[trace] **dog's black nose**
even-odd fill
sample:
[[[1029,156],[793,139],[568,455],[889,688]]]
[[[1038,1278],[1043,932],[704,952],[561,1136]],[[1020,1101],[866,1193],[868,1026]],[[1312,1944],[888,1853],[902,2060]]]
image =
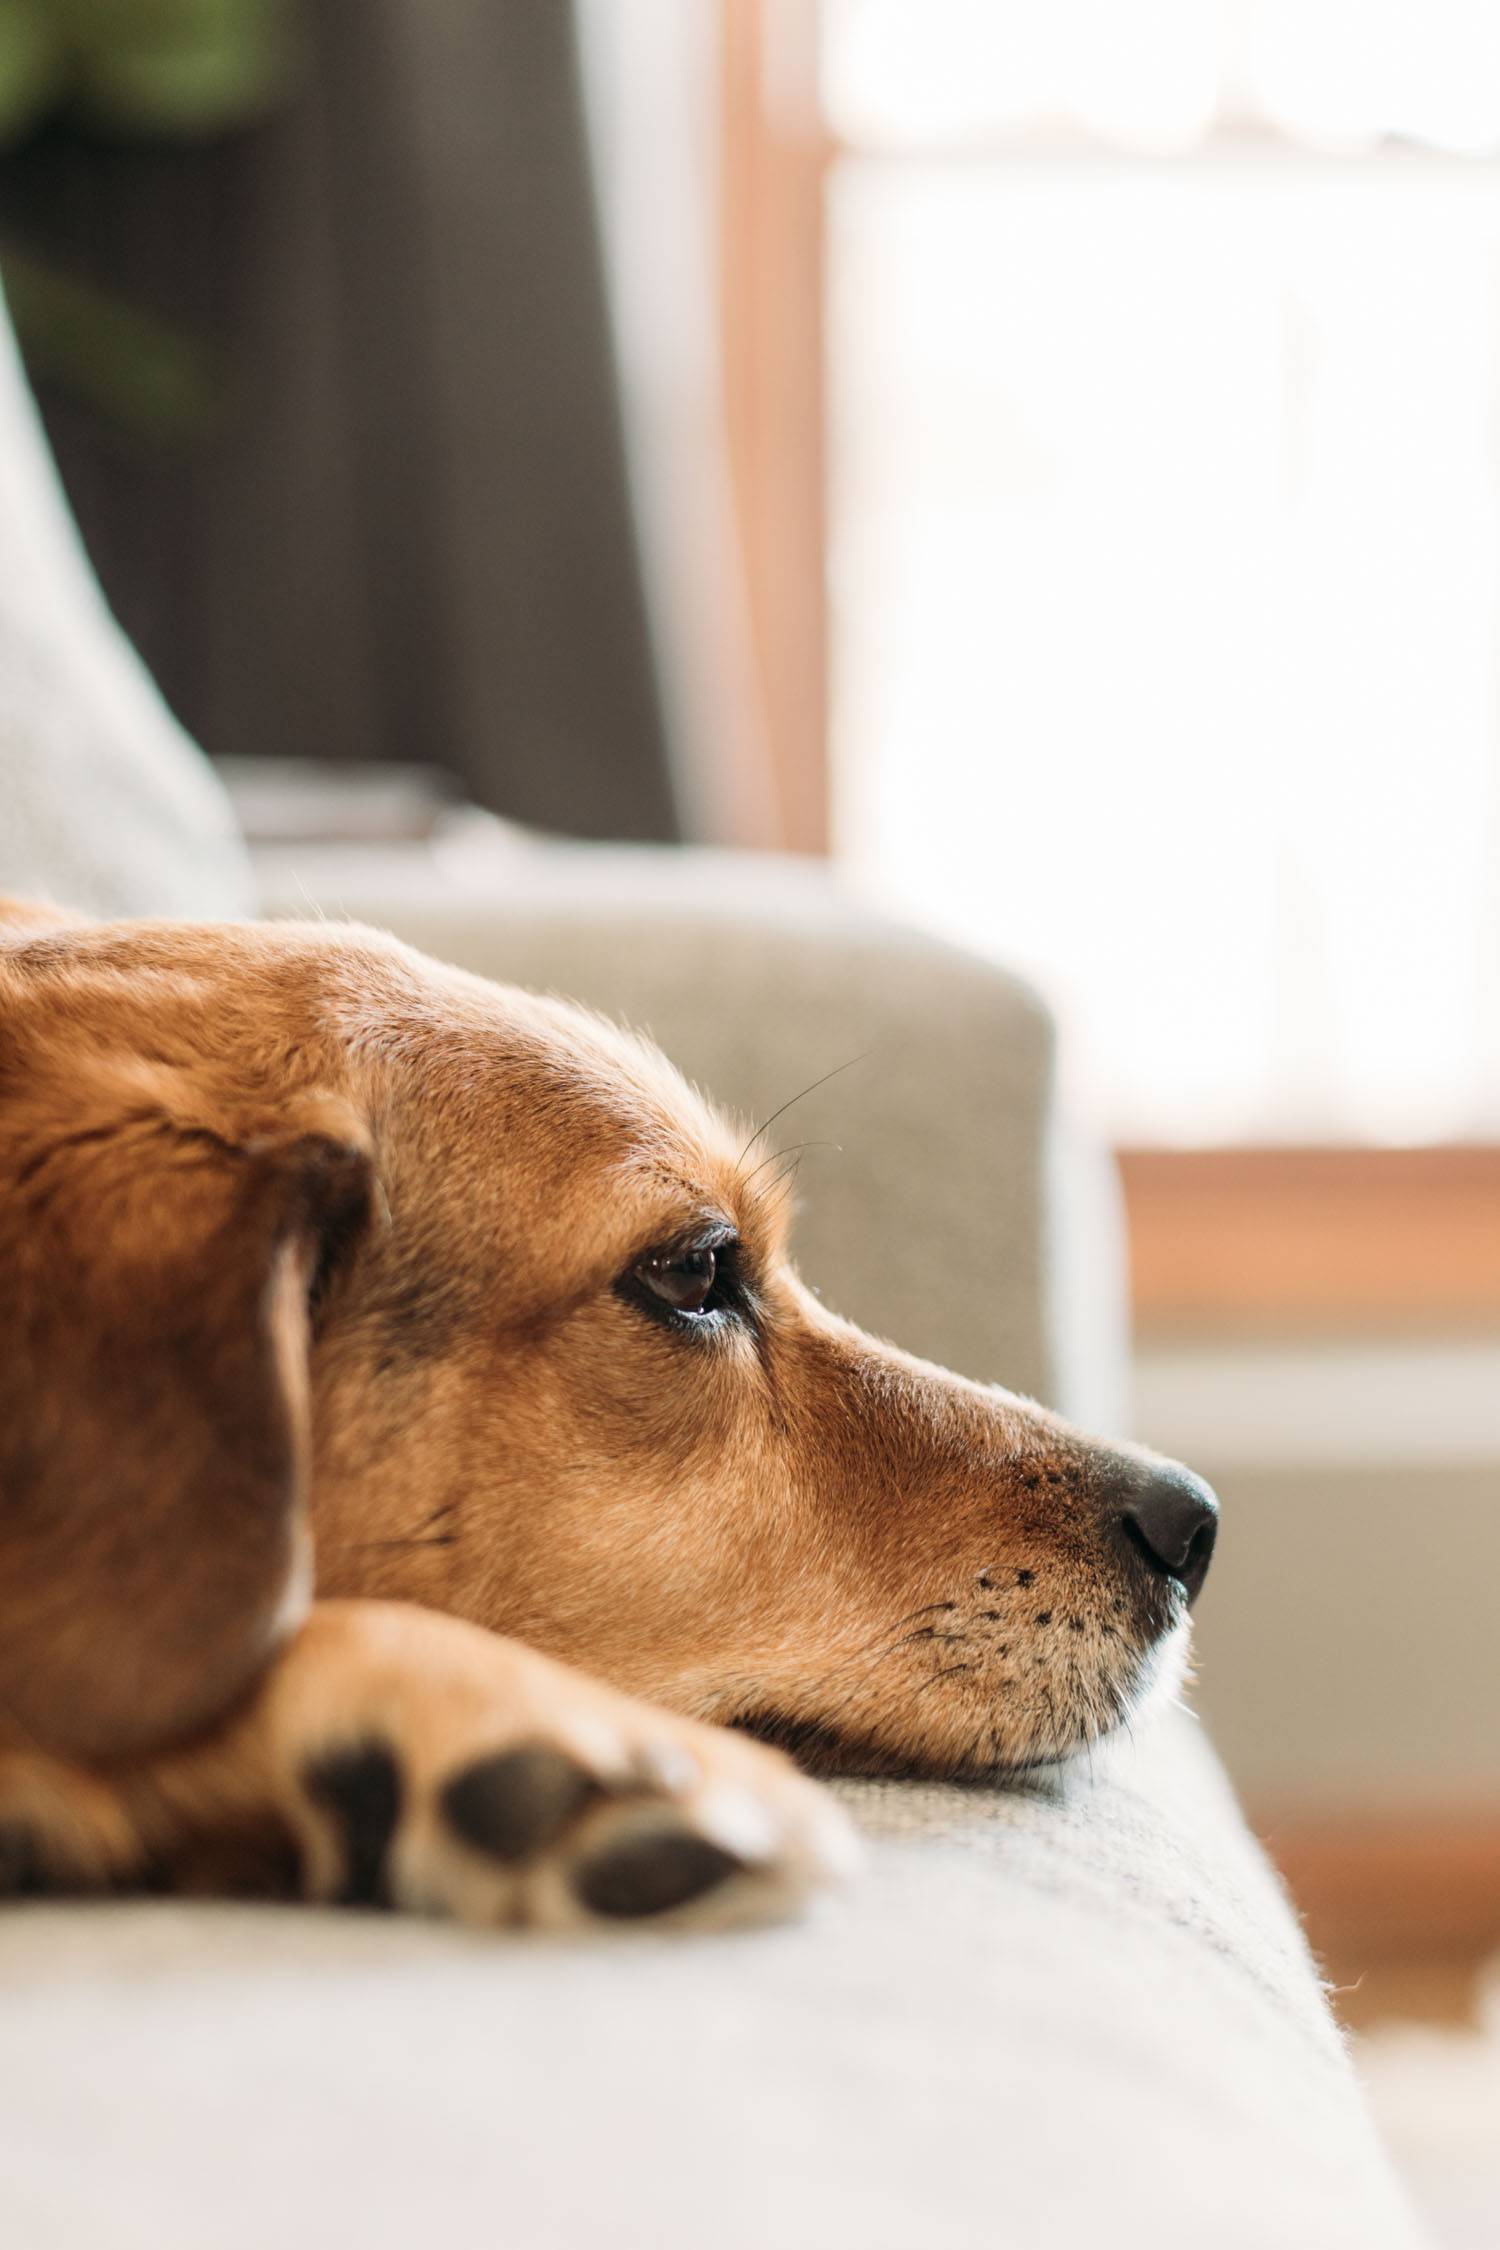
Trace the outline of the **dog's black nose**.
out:
[[[1208,1571],[1217,1532],[1219,1505],[1210,1487],[1194,1473],[1174,1463],[1132,1463],[1111,1494],[1124,1534],[1153,1569],[1182,1583],[1190,1604],[1196,1599]]]

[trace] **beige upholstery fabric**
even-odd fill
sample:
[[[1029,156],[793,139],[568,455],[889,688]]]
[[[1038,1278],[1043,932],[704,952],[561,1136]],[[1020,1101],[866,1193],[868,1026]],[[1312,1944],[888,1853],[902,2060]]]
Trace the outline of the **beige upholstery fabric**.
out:
[[[1188,1719],[1044,1797],[866,1783],[844,1791],[870,1833],[868,1865],[848,1899],[804,1926],[719,1940],[566,1943],[493,1938],[347,1915],[164,1906],[17,1910],[0,1921],[0,2221],[9,2250],[411,2250],[1212,2250],[1396,2250],[1415,2243],[1289,1916]]]

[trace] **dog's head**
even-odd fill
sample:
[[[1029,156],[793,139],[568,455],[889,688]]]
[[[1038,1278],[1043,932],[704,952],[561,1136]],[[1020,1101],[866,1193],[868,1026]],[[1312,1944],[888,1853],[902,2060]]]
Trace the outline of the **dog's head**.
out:
[[[979,1773],[1050,1760],[1104,1733],[1179,1665],[1216,1527],[1212,1496],[1185,1469],[1085,1438],[1031,1402],[956,1377],[866,1336],[822,1307],[788,1262],[786,1198],[762,1140],[731,1132],[645,1044],[573,1008],[481,982],[361,930],[22,925],[0,941],[0,1252],[17,1281],[0,1322],[0,1577],[9,1611],[0,1700],[40,1736],[105,1749],[193,1719],[252,1674],[296,1601],[302,1520],[310,1514],[321,1589],[421,1599],[479,1620],[679,1709],[776,1735],[816,1765]]]

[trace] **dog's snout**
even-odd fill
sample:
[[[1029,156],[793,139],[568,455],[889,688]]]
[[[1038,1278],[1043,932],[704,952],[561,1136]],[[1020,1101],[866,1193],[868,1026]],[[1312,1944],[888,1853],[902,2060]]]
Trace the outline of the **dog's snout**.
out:
[[[1195,1600],[1207,1575],[1217,1532],[1219,1507],[1215,1495],[1203,1479],[1177,1464],[1131,1464],[1110,1495],[1122,1532],[1154,1570],[1183,1584],[1190,1604]]]

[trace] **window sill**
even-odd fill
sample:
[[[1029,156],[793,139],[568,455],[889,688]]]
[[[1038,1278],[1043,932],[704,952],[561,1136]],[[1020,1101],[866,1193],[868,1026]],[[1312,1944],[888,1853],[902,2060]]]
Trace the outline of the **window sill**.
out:
[[[1500,1145],[1457,1144],[1409,1148],[1265,1146],[1186,1150],[1130,1148],[1117,1152],[1129,1224],[1133,1299],[1138,1329],[1151,1336],[1492,1334],[1500,1330]]]

